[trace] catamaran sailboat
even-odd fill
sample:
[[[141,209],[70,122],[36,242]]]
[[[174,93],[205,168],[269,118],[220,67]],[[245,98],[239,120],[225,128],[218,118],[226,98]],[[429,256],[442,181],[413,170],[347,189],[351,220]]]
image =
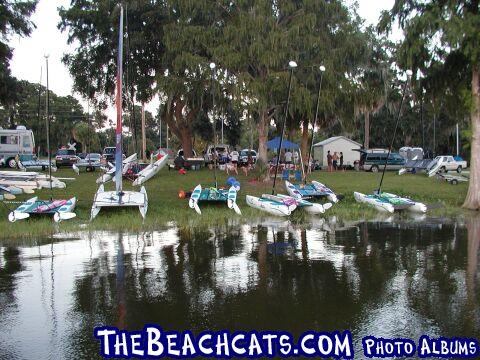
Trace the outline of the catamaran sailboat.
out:
[[[123,8],[120,4],[119,48],[118,46],[117,74],[116,95],[116,107],[117,113],[116,136],[115,169],[115,191],[105,191],[102,183],[95,194],[91,210],[91,219],[95,219],[102,207],[138,207],[143,218],[145,218],[148,207],[148,199],[146,189],[142,186],[140,192],[132,191],[124,191],[122,181],[122,82],[123,42]]]

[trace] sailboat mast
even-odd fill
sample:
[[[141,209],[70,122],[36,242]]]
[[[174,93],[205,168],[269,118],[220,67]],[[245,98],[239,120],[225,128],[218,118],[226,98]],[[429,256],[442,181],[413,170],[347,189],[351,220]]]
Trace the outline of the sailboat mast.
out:
[[[309,173],[311,170],[310,166],[310,162],[312,157],[313,147],[314,136],[315,132],[315,128],[317,123],[319,107],[320,98],[322,86],[323,76],[324,71],[325,73],[325,68],[323,65],[319,67],[321,74],[320,80],[317,97],[315,115],[314,120],[312,126],[312,131],[309,149],[307,162],[306,166],[309,167],[306,169],[308,169],[304,177],[304,184],[308,183],[307,182],[307,177]]]
[[[406,72],[407,78],[404,84],[400,105],[397,112],[397,116],[395,124],[395,126],[393,134],[388,151],[387,156],[385,159],[384,165],[381,178],[378,189],[377,190],[377,194],[381,194],[381,189],[383,182],[387,164],[388,160],[390,156],[393,145],[395,140],[398,127],[402,109],[410,79],[411,74],[412,76],[412,72],[411,70],[407,70]]]
[[[49,108],[49,84],[48,63],[48,59],[49,55],[45,55],[46,63],[46,127],[47,143],[48,159],[49,181],[49,186],[51,191],[52,189],[52,184],[51,163],[51,158],[50,137],[50,129]]]
[[[275,169],[274,178],[272,188],[272,195],[275,195],[275,188],[277,176],[280,160],[280,153],[282,148],[282,144],[285,130],[286,118],[287,120],[289,105],[289,101],[291,90],[292,81],[293,73],[293,69],[297,67],[297,66],[296,62],[290,60],[289,64],[290,72],[288,90],[287,98],[284,116],[284,120],[282,124],[281,130],[281,134],[278,147],[277,150],[277,155]]]
[[[122,66],[123,56],[123,7],[124,6],[120,5],[119,39],[118,46],[117,73],[116,96],[117,123],[116,126],[116,136],[115,171],[116,192],[118,194],[122,193],[122,153],[123,155],[122,146],[122,78],[123,70]]]

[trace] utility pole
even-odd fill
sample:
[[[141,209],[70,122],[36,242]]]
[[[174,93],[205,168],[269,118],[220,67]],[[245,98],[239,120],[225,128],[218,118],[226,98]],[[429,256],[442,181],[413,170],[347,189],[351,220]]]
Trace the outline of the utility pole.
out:
[[[460,149],[459,146],[459,126],[457,122],[456,127],[456,155],[458,158]]]
[[[42,73],[42,66],[40,69],[40,79],[39,83],[38,100],[37,120],[37,129],[38,127],[37,134],[35,135],[39,136],[40,132],[41,124],[41,113],[40,115],[41,109],[41,93]],[[37,150],[37,154],[40,158],[40,151],[41,149],[39,144],[38,143]]]

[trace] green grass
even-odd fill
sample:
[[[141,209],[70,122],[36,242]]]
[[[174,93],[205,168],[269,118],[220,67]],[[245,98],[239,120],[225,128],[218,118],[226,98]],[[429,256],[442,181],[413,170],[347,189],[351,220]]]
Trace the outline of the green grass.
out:
[[[213,172],[205,169],[200,171],[190,171],[185,175],[180,175],[176,172],[164,169],[155,177],[146,183],[149,205],[147,216],[144,224],[137,208],[103,209],[94,221],[89,222],[91,206],[94,194],[98,187],[95,181],[101,172],[81,173],[75,181],[67,181],[67,188],[62,190],[52,190],[53,198],[64,198],[76,196],[78,200],[76,210],[77,218],[56,225],[50,217],[28,219],[11,224],[7,221],[8,210],[5,205],[0,207],[0,229],[5,230],[0,233],[0,238],[38,238],[60,232],[67,232],[83,229],[91,229],[136,231],[158,229],[172,221],[182,228],[194,226],[209,226],[220,224],[237,215],[224,204],[201,204],[202,216],[198,215],[188,207],[188,200],[178,198],[178,190],[192,190],[199,182],[204,186],[213,186]],[[461,208],[467,189],[466,182],[453,186],[433,178],[427,178],[424,174],[399,176],[394,172],[390,172],[385,175],[383,190],[410,197],[428,204],[441,203],[442,207],[432,211],[432,215],[445,216],[457,215],[463,212]],[[335,215],[345,219],[356,219],[373,218],[378,214],[376,210],[365,205],[356,203],[353,197],[353,190],[369,194],[377,187],[381,174],[351,171],[331,173],[317,171],[310,177],[326,184],[338,193],[345,195],[345,199],[328,211],[327,216]],[[242,187],[238,197],[238,204],[242,211],[245,220],[267,217],[267,214],[249,207],[245,202],[245,194],[259,195],[271,192],[271,183],[258,182],[254,183],[249,182],[256,174],[246,177],[241,173],[237,177]],[[74,173],[69,169],[61,169],[53,175],[60,177],[74,177]],[[50,198],[50,189],[36,190],[36,195],[40,198]],[[227,175],[223,172],[217,172],[219,186],[226,185]],[[280,178],[277,182],[277,191],[285,193],[284,183]],[[15,201],[25,200],[34,195],[20,195]],[[132,188],[129,182],[125,181],[123,187],[127,190]],[[305,215],[295,215],[295,220],[301,222]],[[106,190],[113,189],[114,184],[106,184]],[[12,209],[19,205],[5,204]]]

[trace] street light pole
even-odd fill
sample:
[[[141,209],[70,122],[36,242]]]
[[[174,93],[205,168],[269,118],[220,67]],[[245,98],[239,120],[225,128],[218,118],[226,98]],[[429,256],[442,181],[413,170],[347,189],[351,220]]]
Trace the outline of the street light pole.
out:
[[[216,136],[216,128],[215,107],[215,99],[214,84],[215,72],[216,64],[212,62],[208,65],[212,71],[211,76],[211,84],[212,100],[212,104],[213,126],[213,139],[214,147],[213,151],[214,165],[214,172],[215,188],[218,188],[217,178],[216,175],[217,159]],[[222,141],[223,139],[223,132],[222,134]]]

